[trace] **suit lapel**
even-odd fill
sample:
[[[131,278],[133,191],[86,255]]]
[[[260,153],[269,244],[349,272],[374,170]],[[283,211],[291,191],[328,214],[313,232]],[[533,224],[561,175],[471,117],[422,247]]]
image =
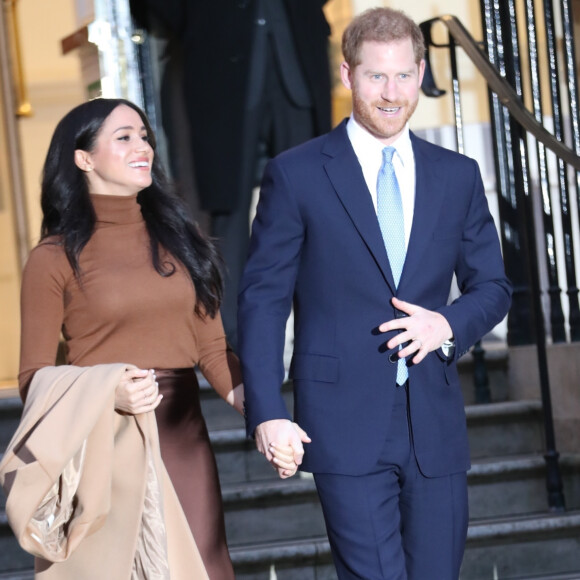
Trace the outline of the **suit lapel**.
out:
[[[433,231],[437,222],[436,217],[441,210],[441,205],[443,201],[443,196],[440,192],[445,181],[444,176],[440,174],[438,159],[432,155],[434,150],[426,151],[430,144],[419,139],[411,133],[415,161],[416,175],[414,212],[411,233],[404,267],[399,285],[399,290],[403,289],[407,280],[412,280],[418,268],[422,267],[421,259],[426,249],[433,241]]]
[[[397,294],[381,232],[376,214],[360,165],[348,138],[345,121],[330,133],[322,151],[329,159],[324,166],[330,181],[354,226],[374,258],[393,294]],[[415,159],[416,177],[414,212],[411,233],[405,262],[398,289],[403,291],[407,280],[411,280],[422,265],[421,261],[426,249],[433,239],[433,232],[436,222],[435,216],[439,215],[443,198],[440,192],[445,180],[439,169],[438,157],[428,143],[418,138],[411,132],[411,137]]]
[[[361,168],[347,135],[346,128],[346,120],[329,134],[322,152],[330,157],[325,167],[328,177],[345,209],[362,239],[373,256],[392,292],[395,293],[395,286],[382,236],[372,201]]]

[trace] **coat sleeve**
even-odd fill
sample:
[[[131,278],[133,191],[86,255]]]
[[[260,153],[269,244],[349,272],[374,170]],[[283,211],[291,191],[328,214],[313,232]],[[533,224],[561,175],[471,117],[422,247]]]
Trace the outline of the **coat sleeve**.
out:
[[[503,319],[509,309],[512,289],[504,268],[497,230],[489,210],[483,184],[477,164],[473,162],[471,198],[462,234],[455,271],[457,282],[461,295],[449,305],[438,310],[446,317],[453,331],[456,343],[455,358],[464,355],[470,347]]]
[[[284,378],[283,357],[286,325],[290,312],[305,230],[296,201],[280,164],[275,160],[266,167],[256,216],[253,225],[248,259],[240,286],[238,313],[239,348],[244,382],[248,434],[253,434],[255,427],[266,420],[290,417],[281,394],[281,388]]]

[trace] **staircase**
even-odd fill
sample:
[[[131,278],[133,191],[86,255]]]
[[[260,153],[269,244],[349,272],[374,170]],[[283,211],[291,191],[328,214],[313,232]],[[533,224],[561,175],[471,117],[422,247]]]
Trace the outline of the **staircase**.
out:
[[[33,557],[21,550],[8,525],[5,512],[5,497],[0,487],[0,580],[27,580],[32,578],[31,570],[33,566]],[[16,388],[7,387],[0,388],[0,453],[1,455],[16,429],[21,412],[21,405],[20,400],[16,395]]]
[[[539,401],[507,401],[507,351],[501,348],[491,348],[487,356],[492,397],[496,404],[472,405],[471,358],[468,354],[460,363],[465,398],[473,465],[468,477],[470,492],[470,524],[461,580],[580,580],[580,454],[561,456],[561,466],[567,509],[564,513],[550,513],[547,508],[543,446],[542,410]],[[221,401],[207,385],[202,385],[202,403],[218,463],[222,485],[229,545],[238,580],[336,580],[314,483],[307,474],[282,481],[246,438],[242,419]],[[8,529],[0,502],[0,579],[22,580],[32,578],[30,558],[17,547]],[[4,447],[16,424],[20,408],[17,398],[0,399],[0,449]],[[291,391],[289,385],[285,389],[286,402],[291,403]]]

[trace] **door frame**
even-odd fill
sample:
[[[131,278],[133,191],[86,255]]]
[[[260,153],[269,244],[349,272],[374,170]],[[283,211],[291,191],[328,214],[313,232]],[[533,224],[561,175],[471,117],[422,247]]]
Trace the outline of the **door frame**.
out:
[[[4,162],[7,168],[7,175],[0,175],[0,207],[12,211],[19,270],[23,267],[29,251],[29,232],[26,208],[26,201],[22,164],[21,147],[17,124],[19,115],[30,114],[30,108],[25,101],[17,102],[22,96],[23,81],[18,52],[18,39],[15,35],[16,26],[15,13],[15,1],[3,2],[0,11],[0,116],[0,154],[5,156]]]

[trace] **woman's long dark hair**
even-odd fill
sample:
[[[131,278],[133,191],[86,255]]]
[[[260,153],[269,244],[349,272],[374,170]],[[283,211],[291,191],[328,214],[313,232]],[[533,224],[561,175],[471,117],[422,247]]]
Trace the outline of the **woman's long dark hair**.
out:
[[[41,229],[41,240],[55,235],[63,246],[69,262],[76,276],[80,279],[82,274],[79,265],[79,255],[94,231],[96,217],[89,195],[88,184],[83,171],[78,168],[74,160],[74,150],[92,151],[101,128],[106,119],[117,106],[125,105],[135,110],[140,116],[146,128],[151,145],[155,150],[155,140],[149,121],[139,107],[127,100],[98,98],[85,103],[71,110],[58,124],[52,138],[44,165],[41,190],[41,203],[43,214]],[[214,244],[202,234],[189,215],[185,203],[173,192],[156,155],[152,167],[152,184],[138,194],[138,200],[149,233],[152,262],[157,272],[164,277],[174,274],[175,266],[161,259],[159,249],[163,248],[186,267],[195,287],[197,299],[196,312],[200,313],[202,309],[212,317],[216,315],[222,299],[223,287],[220,269],[221,261]]]

